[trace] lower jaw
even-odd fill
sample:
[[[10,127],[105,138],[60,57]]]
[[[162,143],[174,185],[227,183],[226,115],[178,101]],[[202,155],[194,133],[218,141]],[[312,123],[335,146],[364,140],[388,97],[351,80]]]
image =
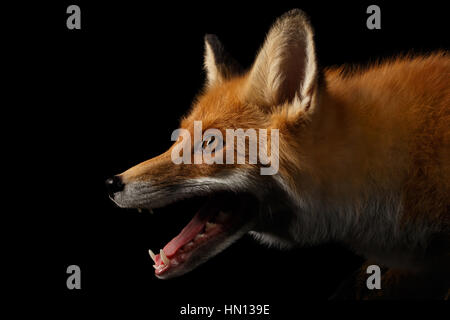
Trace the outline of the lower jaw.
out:
[[[247,223],[233,223],[227,225],[217,224],[206,232],[198,235],[191,241],[178,250],[174,255],[166,255],[165,262],[161,257],[165,249],[160,250],[160,254],[156,255],[156,262],[154,266],[155,270],[155,276],[161,279],[166,279],[180,276],[192,270],[213,256],[239,238],[251,228],[245,228]]]
[[[154,262],[155,276],[161,279],[166,279],[178,276],[190,271],[202,263],[222,250],[250,230],[251,223],[251,219],[249,214],[251,209],[245,198],[240,200],[238,205],[231,211],[225,212],[217,209],[217,212],[209,213],[206,217],[201,215],[202,209],[196,214],[192,220],[179,235],[166,245],[158,254],[154,254],[149,250],[151,256]],[[175,250],[171,243],[177,241],[176,239],[185,233],[190,233],[189,241]],[[189,226],[196,220],[201,220],[203,224],[202,230],[194,236],[187,229],[193,229]]]
[[[157,255],[157,259],[160,258],[154,266],[155,270],[155,275],[159,278],[163,279],[183,274],[191,270],[187,265],[195,263],[195,258],[199,259],[202,251],[209,251],[208,247],[212,246],[211,242],[215,242],[214,240],[225,236],[226,232],[226,227],[219,225],[217,225],[202,234],[198,234],[195,238],[181,248],[172,256],[166,256],[165,262],[161,257],[162,253]]]

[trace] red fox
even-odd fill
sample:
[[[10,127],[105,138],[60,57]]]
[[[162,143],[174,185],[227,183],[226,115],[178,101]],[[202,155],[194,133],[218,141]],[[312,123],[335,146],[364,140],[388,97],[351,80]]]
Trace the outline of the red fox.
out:
[[[395,58],[354,72],[347,72],[345,67],[322,69],[317,62],[313,30],[306,15],[296,8],[280,16],[271,28],[251,68],[245,72],[228,54],[215,35],[206,35],[204,61],[206,84],[189,113],[181,122],[181,128],[194,135],[194,121],[201,121],[203,130],[213,128],[223,133],[230,128],[279,130],[278,151],[279,167],[275,175],[260,174],[261,163],[174,163],[172,155],[177,146],[187,143],[185,137],[177,140],[167,152],[137,165],[106,181],[112,200],[120,207],[153,209],[195,197],[204,203],[188,225],[178,235],[156,254],[150,251],[157,277],[164,279],[184,274],[215,255],[248,232],[263,243],[285,248],[339,241],[384,269],[380,290],[366,291],[364,278],[361,287],[353,286],[355,298],[448,297],[450,264],[450,60],[447,52],[442,51],[424,56]],[[237,146],[227,140],[221,149],[234,152]],[[201,141],[202,148],[214,145],[215,140],[207,137]]]

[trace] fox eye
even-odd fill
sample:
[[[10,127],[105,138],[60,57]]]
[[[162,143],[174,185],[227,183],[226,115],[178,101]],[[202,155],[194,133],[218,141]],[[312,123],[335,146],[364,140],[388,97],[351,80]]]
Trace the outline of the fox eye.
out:
[[[202,148],[205,149],[213,145],[216,140],[215,136],[211,136],[207,138],[207,139],[203,141]]]

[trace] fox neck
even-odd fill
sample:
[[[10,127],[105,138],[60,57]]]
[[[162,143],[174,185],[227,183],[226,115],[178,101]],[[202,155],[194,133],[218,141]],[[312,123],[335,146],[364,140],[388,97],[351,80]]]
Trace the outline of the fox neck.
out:
[[[294,241],[301,245],[319,244],[328,241],[343,241],[367,256],[378,256],[380,252],[398,251],[404,252],[421,246],[427,230],[421,226],[420,232],[411,232],[418,226],[402,225],[401,183],[404,171],[402,151],[391,147],[386,141],[385,132],[382,127],[376,127],[360,107],[369,105],[376,109],[376,101],[372,101],[370,97],[359,97],[365,100],[355,104],[352,93],[329,88],[322,93],[319,106],[314,114],[309,128],[301,128],[289,149],[296,153],[295,157],[281,159],[280,174],[277,179],[289,195],[295,214],[289,232]],[[407,235],[418,234],[413,240]],[[383,163],[393,163],[387,169]],[[401,127],[398,135],[402,138]],[[397,159],[395,164],[389,159]],[[285,168],[301,168],[295,170]]]

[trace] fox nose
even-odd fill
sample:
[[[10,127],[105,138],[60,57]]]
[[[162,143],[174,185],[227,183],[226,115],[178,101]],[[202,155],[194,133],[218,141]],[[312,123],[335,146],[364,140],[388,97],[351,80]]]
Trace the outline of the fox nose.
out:
[[[114,193],[122,191],[124,189],[124,185],[121,178],[118,176],[113,176],[113,177],[106,180],[105,182],[108,192],[108,194],[112,197],[114,197]]]

